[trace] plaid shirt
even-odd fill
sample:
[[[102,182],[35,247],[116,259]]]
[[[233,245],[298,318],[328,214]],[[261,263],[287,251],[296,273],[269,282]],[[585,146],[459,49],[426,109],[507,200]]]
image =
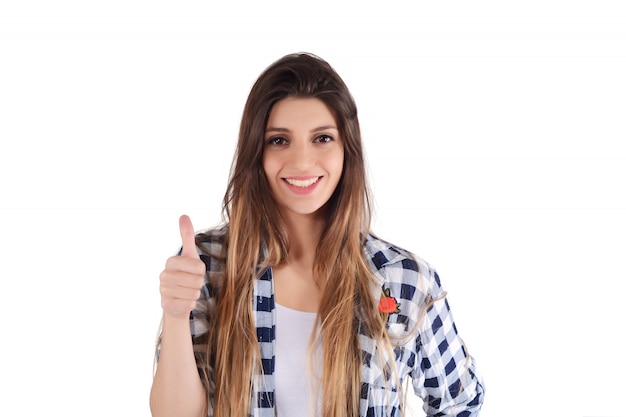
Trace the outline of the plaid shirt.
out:
[[[364,249],[381,291],[377,291],[376,297],[384,295],[389,298],[390,306],[399,308],[389,314],[387,329],[393,341],[397,338],[402,342],[394,350],[397,369],[401,383],[409,378],[417,395],[424,401],[424,410],[428,416],[454,416],[463,417],[478,416],[484,397],[484,386],[480,377],[476,372],[474,362],[459,336],[438,276],[434,269],[424,261],[369,234]],[[257,391],[250,412],[251,417],[275,417],[274,403],[275,323],[275,308],[271,268],[267,270],[255,281],[253,307],[264,374],[257,375],[253,385]],[[360,333],[360,342],[363,355],[360,417],[400,416],[399,406],[403,391],[392,381],[386,380],[376,358],[376,341]],[[189,318],[196,356],[203,355],[208,322],[206,312],[215,302],[213,294],[222,276],[221,265],[207,253],[200,254],[207,267],[201,298]],[[219,253],[224,229],[203,233],[202,240],[211,253]],[[426,312],[417,332],[412,332],[422,308],[428,300],[440,298]]]

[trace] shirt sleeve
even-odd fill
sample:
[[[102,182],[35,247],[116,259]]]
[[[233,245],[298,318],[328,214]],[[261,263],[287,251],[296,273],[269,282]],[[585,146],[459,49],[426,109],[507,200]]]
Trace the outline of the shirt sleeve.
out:
[[[427,308],[416,341],[417,362],[411,374],[415,392],[424,402],[424,410],[427,416],[437,416],[474,417],[478,416],[484,399],[484,383],[475,369],[475,362],[459,335],[447,300],[436,271],[429,271],[431,282],[430,299],[435,301]]]

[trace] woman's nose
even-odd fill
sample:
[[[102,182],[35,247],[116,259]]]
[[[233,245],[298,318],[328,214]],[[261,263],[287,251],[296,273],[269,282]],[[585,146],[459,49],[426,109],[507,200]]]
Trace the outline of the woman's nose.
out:
[[[290,156],[290,161],[293,166],[303,171],[315,165],[315,152],[312,145],[308,143],[302,143],[296,145],[292,147],[292,152]]]

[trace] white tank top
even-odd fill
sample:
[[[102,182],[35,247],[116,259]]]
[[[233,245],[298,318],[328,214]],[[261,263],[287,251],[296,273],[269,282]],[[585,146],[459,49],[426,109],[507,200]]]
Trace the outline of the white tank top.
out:
[[[274,373],[275,385],[275,398],[277,417],[301,417],[310,416],[314,404],[314,416],[319,415],[320,403],[319,398],[320,394],[319,387],[322,365],[318,349],[312,363],[312,368],[314,375],[310,375],[311,371],[307,356],[310,340],[318,313],[298,311],[276,304],[276,326],[275,369]],[[313,404],[310,399],[315,395],[317,399]]]

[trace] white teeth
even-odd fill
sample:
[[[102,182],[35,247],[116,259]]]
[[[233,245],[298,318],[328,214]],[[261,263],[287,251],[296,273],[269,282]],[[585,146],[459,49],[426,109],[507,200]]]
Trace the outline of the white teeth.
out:
[[[304,188],[308,187],[312,185],[318,181],[320,177],[316,177],[306,180],[299,180],[287,178],[285,178],[285,181],[289,183],[289,184],[297,187]]]

